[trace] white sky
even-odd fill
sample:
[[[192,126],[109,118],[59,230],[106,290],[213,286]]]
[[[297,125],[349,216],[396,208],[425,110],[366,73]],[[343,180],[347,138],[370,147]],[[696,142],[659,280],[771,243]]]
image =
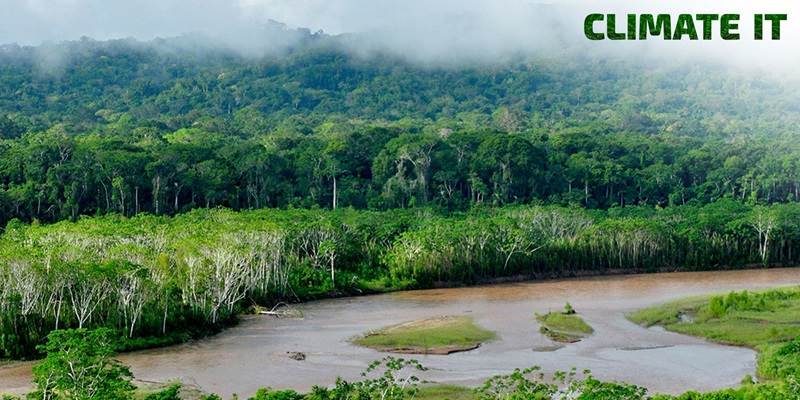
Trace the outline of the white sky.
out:
[[[190,32],[203,32],[213,35],[225,35],[228,39],[245,44],[252,40],[252,25],[272,19],[297,27],[307,27],[314,31],[321,29],[330,33],[369,32],[367,43],[359,42],[357,50],[381,49],[392,51],[422,61],[491,59],[510,53],[538,51],[560,40],[575,41],[593,51],[631,56],[631,52],[690,59],[697,58],[720,60],[747,65],[794,67],[800,60],[800,14],[800,2],[787,0],[733,1],[605,0],[0,0],[0,43],[38,44],[44,41],[60,41],[87,36],[97,39],[132,37],[144,40]],[[590,12],[619,13],[621,21],[627,12],[712,13],[742,13],[741,41],[684,42],[670,43],[654,40],[645,43],[625,42],[590,43],[582,37],[583,19]],[[752,37],[752,13],[789,13],[789,21],[784,23],[783,41],[778,42],[753,42]],[[533,3],[559,5],[557,13],[543,14]]]

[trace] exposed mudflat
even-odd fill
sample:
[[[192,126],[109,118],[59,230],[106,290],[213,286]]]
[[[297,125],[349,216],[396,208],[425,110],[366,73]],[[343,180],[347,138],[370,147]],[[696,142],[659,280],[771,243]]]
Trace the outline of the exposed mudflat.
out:
[[[509,372],[515,368],[539,365],[546,371],[590,368],[598,378],[624,381],[648,387],[654,392],[681,392],[687,390],[709,390],[736,385],[745,374],[754,374],[755,353],[748,349],[720,345],[654,328],[645,329],[626,320],[625,313],[647,306],[683,297],[731,290],[752,289],[800,284],[800,269],[773,269],[736,271],[614,276],[408,292],[365,297],[319,301],[300,305],[304,319],[278,319],[268,316],[246,316],[241,324],[217,336],[195,343],[122,355],[119,359],[129,365],[138,379],[157,382],[179,380],[222,395],[250,395],[261,387],[308,389],[314,385],[329,385],[339,376],[355,380],[370,362],[383,357],[384,353],[350,344],[355,336],[390,325],[444,315],[469,315],[479,325],[497,333],[498,338],[473,350],[446,355],[423,355],[413,356],[431,369],[425,375],[426,379],[452,384],[476,385],[491,375]],[[568,300],[596,332],[580,342],[559,347],[540,333],[534,313],[561,309]],[[30,363],[18,363],[0,367],[0,392],[21,392],[30,387]],[[301,362],[288,357],[293,352],[302,352],[306,357]]]

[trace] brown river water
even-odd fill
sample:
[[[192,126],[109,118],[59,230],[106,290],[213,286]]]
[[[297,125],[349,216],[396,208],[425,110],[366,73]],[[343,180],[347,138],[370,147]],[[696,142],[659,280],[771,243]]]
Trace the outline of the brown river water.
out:
[[[659,328],[643,328],[626,320],[625,314],[640,308],[688,296],[735,290],[800,285],[800,269],[773,269],[717,272],[701,272],[614,276],[506,284],[465,288],[426,290],[312,302],[296,306],[303,311],[303,319],[279,319],[269,316],[247,316],[239,325],[211,338],[188,344],[121,355],[120,360],[130,366],[137,379],[148,382],[180,381],[227,397],[234,393],[244,396],[251,395],[260,387],[307,389],[314,385],[330,385],[337,376],[355,380],[369,363],[385,355],[379,352],[350,345],[349,339],[372,329],[412,320],[447,315],[470,315],[481,325],[498,333],[498,339],[472,351],[444,356],[414,356],[431,370],[423,376],[428,380],[457,385],[477,385],[490,376],[538,364],[547,372],[573,368],[590,369],[597,378],[623,381],[644,386],[655,392],[677,393],[687,390],[710,390],[737,385],[744,375],[754,373],[756,355],[752,350],[715,344],[703,340],[667,332]],[[554,351],[535,351],[554,344],[539,333],[534,313],[561,309],[568,300],[594,329],[594,336]],[[0,367],[0,392],[21,393],[30,388],[30,362]],[[286,352],[304,352],[307,357],[303,362],[290,359]]]

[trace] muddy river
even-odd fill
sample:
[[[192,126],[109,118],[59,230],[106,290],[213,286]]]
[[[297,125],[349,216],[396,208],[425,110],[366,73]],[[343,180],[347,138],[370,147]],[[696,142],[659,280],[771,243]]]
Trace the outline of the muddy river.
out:
[[[471,315],[481,325],[498,333],[498,339],[472,351],[444,356],[416,356],[430,370],[424,377],[441,383],[475,385],[490,376],[535,364],[548,371],[589,368],[600,379],[625,381],[647,387],[653,392],[675,393],[690,389],[709,390],[737,385],[744,375],[754,373],[755,353],[748,349],[720,345],[654,328],[645,329],[626,320],[625,313],[647,306],[687,296],[742,289],[753,289],[800,284],[800,268],[719,272],[675,273],[588,278],[408,292],[374,296],[320,301],[300,305],[303,319],[278,319],[268,316],[250,316],[237,326],[213,338],[175,347],[125,354],[120,357],[140,380],[158,382],[178,380],[227,397],[233,394],[250,395],[261,387],[308,389],[313,385],[329,385],[338,376],[353,379],[372,361],[383,357],[381,353],[351,345],[348,339],[369,330],[410,320],[446,315]],[[568,300],[596,332],[584,341],[555,350],[543,351],[554,344],[539,333],[534,313],[561,309]],[[30,363],[0,367],[0,392],[23,392],[30,386]],[[304,362],[290,359],[286,352],[302,352],[306,354]]]

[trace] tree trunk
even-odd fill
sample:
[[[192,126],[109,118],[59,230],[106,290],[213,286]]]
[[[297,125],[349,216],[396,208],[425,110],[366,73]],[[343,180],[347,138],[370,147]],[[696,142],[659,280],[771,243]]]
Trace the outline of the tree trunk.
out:
[[[162,335],[165,335],[166,333],[166,326],[168,311],[168,303],[169,302],[165,301],[163,318],[162,321]]]
[[[333,209],[335,210],[337,207],[337,180],[335,174],[333,177]]]
[[[175,185],[176,190],[174,198],[174,211],[177,213],[179,210],[179,194],[181,190],[181,188],[178,184],[177,182],[173,185]]]
[[[589,191],[588,184],[588,180],[585,180],[584,183],[585,183],[584,188],[585,201],[583,205],[588,206]]]
[[[331,271],[331,279],[334,286],[335,288],[335,260],[332,256],[330,261]]]
[[[103,188],[106,205],[106,211],[107,213],[110,209],[110,200],[108,192],[108,189],[105,183],[101,179],[101,184]]]
[[[56,312],[55,330],[58,330],[59,328],[60,317],[62,304],[63,300],[63,288],[62,291],[60,295],[59,294],[59,299],[58,306]]]
[[[155,215],[159,215],[160,208],[159,210],[160,201],[159,203],[160,185],[160,174],[157,174],[155,180],[153,195],[155,211]]]

